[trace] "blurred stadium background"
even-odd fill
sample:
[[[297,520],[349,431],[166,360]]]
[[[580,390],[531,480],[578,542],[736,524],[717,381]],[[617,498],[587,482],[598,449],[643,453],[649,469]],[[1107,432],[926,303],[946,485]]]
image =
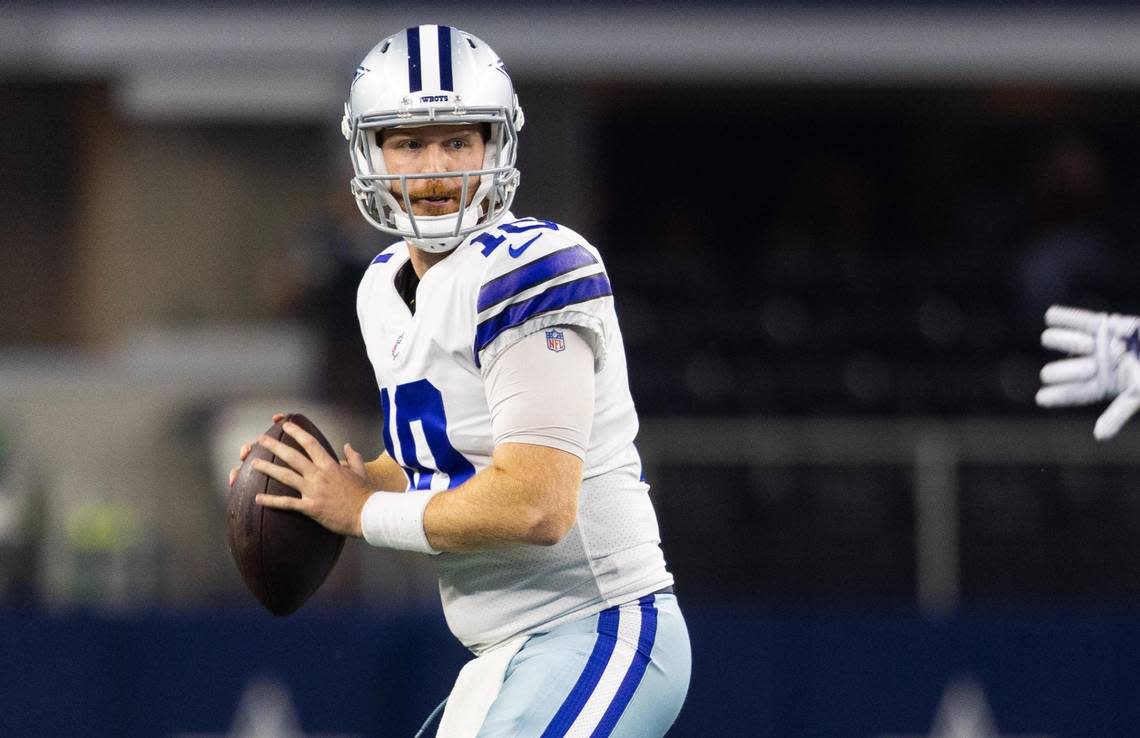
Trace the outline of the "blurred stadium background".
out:
[[[410,736],[447,689],[465,654],[444,628],[430,571],[416,558],[351,545],[318,597],[292,618],[272,620],[247,595],[225,550],[224,478],[239,444],[264,428],[272,410],[306,411],[339,444],[379,452],[379,411],[352,304],[358,272],[385,243],[355,214],[339,120],[352,69],[379,37],[416,22],[448,22],[483,37],[505,57],[527,112],[516,213],[565,221],[600,246],[611,269],[643,426],[639,442],[694,644],[693,689],[672,736],[843,737],[1137,736],[1140,725],[1140,430],[1098,446],[1090,437],[1095,411],[1044,414],[1034,407],[1042,310],[1053,302],[1137,312],[1140,177],[1140,13],[1133,3],[808,2],[582,3],[289,4],[148,2],[0,3],[0,736]]]

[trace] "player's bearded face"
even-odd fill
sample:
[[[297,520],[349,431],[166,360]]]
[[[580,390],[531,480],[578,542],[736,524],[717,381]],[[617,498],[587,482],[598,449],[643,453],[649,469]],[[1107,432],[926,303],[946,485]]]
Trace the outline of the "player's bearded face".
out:
[[[481,129],[473,125],[436,125],[409,129],[392,129],[384,131],[381,146],[387,171],[391,174],[420,174],[477,170],[482,168],[485,146]],[[413,215],[420,216],[439,216],[459,212],[464,179],[452,178],[407,179],[408,196],[411,201]],[[473,201],[480,178],[470,177],[467,186],[467,206]],[[389,182],[389,188],[404,209],[403,190],[400,181]]]

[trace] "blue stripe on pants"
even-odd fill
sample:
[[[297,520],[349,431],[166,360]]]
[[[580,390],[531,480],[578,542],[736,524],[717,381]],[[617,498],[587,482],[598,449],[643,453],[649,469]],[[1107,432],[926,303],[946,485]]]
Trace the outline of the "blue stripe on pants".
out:
[[[657,612],[652,594],[639,599],[642,619],[637,651],[611,705],[607,709],[595,731],[591,734],[591,738],[605,738],[611,734],[619,719],[624,712],[642,679],[650,660],[657,627]]]
[[[691,667],[691,651],[684,619],[673,594],[655,594],[650,609],[644,597],[623,604],[620,608],[619,639],[602,675],[562,737],[588,738],[598,727],[625,682],[627,686],[622,695],[632,693],[606,738],[664,738],[681,708],[688,687]],[[542,736],[581,677],[593,652],[597,649],[602,611],[581,619],[571,620],[534,635],[512,659],[499,694],[477,734],[479,738],[534,738]],[[639,678],[626,676],[633,668],[637,652],[650,658]],[[645,618],[653,618],[654,626],[640,624]]]
[[[597,630],[599,634],[593,650],[581,675],[540,738],[559,738],[565,735],[584,706],[595,688],[611,658],[616,641],[619,617],[618,608],[614,607],[600,613]]]

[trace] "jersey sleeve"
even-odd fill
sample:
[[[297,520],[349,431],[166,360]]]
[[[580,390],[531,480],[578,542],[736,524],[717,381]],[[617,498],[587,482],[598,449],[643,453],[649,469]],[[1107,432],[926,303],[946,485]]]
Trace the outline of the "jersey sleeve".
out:
[[[502,226],[488,254],[488,262],[477,294],[474,348],[476,364],[484,368],[507,348],[532,333],[556,326],[574,326],[586,338],[594,354],[595,368],[599,369],[605,362],[609,316],[613,312],[612,289],[599,253],[577,234],[547,221],[526,220]]]
[[[585,460],[594,417],[595,381],[592,350],[576,328],[558,331],[564,342],[555,352],[541,334],[531,334],[501,352],[495,361],[487,364],[485,394],[491,417],[491,429],[495,446],[508,442],[531,444],[559,449]]]

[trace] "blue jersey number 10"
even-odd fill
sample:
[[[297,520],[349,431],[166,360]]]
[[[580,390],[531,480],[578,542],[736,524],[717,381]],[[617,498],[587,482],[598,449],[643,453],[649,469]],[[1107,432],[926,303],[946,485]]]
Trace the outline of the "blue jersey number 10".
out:
[[[499,224],[496,228],[502,233],[517,234],[539,229],[546,230],[559,230],[558,225],[551,221],[528,217],[508,223]],[[492,235],[491,231],[485,231],[471,240],[483,246],[482,254],[487,257],[499,246],[506,241],[507,235]],[[525,246],[517,251],[511,250],[511,256],[517,257],[525,250]]]
[[[456,487],[475,474],[474,466],[452,446],[446,431],[447,422],[442,395],[426,378],[397,386],[391,398],[387,388],[381,388],[381,404],[384,417],[383,438],[386,450],[404,469],[412,489],[429,490],[435,471],[448,474],[448,488]],[[400,444],[400,453],[396,454],[390,429],[393,410],[397,436]],[[420,437],[427,448],[419,448],[414,428],[417,424],[421,429]],[[434,468],[424,463],[434,461]]]

